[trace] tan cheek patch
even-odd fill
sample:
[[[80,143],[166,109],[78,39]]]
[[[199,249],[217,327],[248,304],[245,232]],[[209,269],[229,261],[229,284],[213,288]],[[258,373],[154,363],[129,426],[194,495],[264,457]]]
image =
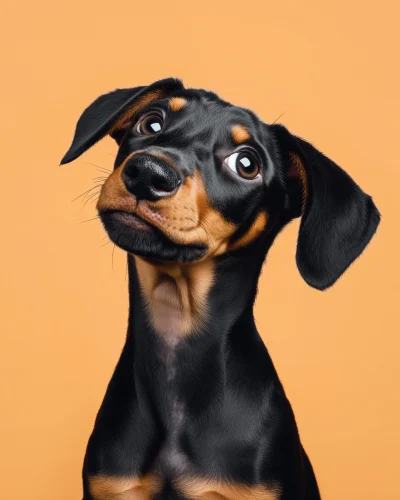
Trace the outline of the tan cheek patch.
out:
[[[175,98],[171,98],[169,102],[169,106],[172,111],[176,112],[182,109],[187,103],[186,99],[185,98],[177,97],[173,97]]]
[[[297,176],[299,178],[302,188],[302,213],[304,213],[306,203],[308,196],[308,190],[307,177],[305,169],[303,164],[299,156],[294,153],[289,153],[290,158],[296,170]]]
[[[163,265],[150,263],[134,255],[141,289],[144,296],[150,319],[153,327],[159,333],[167,340],[174,342],[183,336],[199,331],[208,317],[207,297],[214,280],[214,263],[211,259],[186,266],[172,263]]]
[[[159,89],[150,92],[139,98],[131,107],[127,109],[124,113],[113,125],[109,132],[110,135],[119,129],[123,129],[127,127],[133,116],[150,103],[160,99],[165,96],[165,91]]]
[[[240,484],[231,482],[213,481],[201,478],[184,478],[176,481],[177,489],[186,497],[191,500],[277,500],[281,497],[279,487],[263,485],[257,485],[253,486]]]
[[[226,250],[229,239],[237,229],[235,225],[226,220],[220,212],[212,208],[207,197],[204,184],[198,171],[196,171],[193,177],[186,177],[184,184],[172,198],[167,198],[153,202],[139,202],[137,212],[140,216],[158,228],[172,241],[180,245],[199,244],[208,245],[208,256],[217,255]]]
[[[115,169],[105,182],[102,188],[97,204],[97,209],[100,213],[106,210],[119,210],[134,213],[137,206],[136,198],[132,196],[132,194],[128,192],[121,177],[122,170],[127,162],[135,153],[131,153],[117,169]]]
[[[92,496],[93,500],[151,500],[155,494],[161,490],[162,486],[161,480],[156,475],[149,475],[142,478],[118,477],[99,475],[89,477],[89,489]]]
[[[260,212],[247,232],[236,241],[229,246],[229,250],[235,250],[246,246],[255,240],[265,229],[267,224],[268,218],[267,213],[264,211]]]
[[[232,127],[231,134],[233,139],[236,144],[240,144],[250,139],[250,135],[246,127],[245,127],[241,125],[236,125]]]
[[[198,170],[193,177],[187,177],[183,185],[174,196],[151,202],[142,200],[137,203],[136,198],[128,192],[121,178],[122,171],[126,163],[137,151],[126,158],[122,165],[115,170],[103,185],[97,205],[98,212],[109,210],[118,210],[135,213],[162,232],[173,242],[180,245],[198,244],[207,246],[208,250],[205,258],[220,255],[228,250],[230,237],[238,230],[234,224],[226,220],[220,212],[212,207],[208,199],[204,184]],[[257,225],[251,234],[257,229]]]

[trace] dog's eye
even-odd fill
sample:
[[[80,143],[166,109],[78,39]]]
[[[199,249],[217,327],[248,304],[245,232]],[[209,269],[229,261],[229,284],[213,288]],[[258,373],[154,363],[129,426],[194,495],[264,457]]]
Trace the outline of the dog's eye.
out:
[[[135,127],[136,132],[141,135],[151,135],[156,134],[162,130],[164,122],[163,117],[159,114],[153,113],[145,116],[140,119]]]
[[[260,171],[260,167],[258,162],[252,154],[247,151],[240,151],[234,153],[227,158],[226,157],[225,163],[231,170],[241,177],[245,179],[250,180],[255,179],[259,175]]]

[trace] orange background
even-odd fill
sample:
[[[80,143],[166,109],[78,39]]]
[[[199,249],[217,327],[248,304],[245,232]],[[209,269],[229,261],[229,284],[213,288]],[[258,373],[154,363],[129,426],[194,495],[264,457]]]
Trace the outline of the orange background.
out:
[[[107,138],[74,163],[61,168],[57,165],[68,147],[79,113],[98,95],[118,87],[146,84],[167,76],[181,77],[187,85],[212,89],[229,101],[253,109],[267,122],[286,112],[280,121],[310,141],[345,168],[374,199],[384,217],[377,235],[359,260],[332,289],[323,294],[308,287],[297,272],[294,259],[298,221],[285,230],[272,249],[261,282],[256,311],[258,324],[295,410],[303,442],[312,460],[324,500],[399,500],[400,401],[399,396],[399,249],[398,198],[400,175],[398,144],[400,105],[398,2],[382,0],[378,3],[337,0],[328,4],[319,0],[295,2],[169,1],[118,2],[80,1],[56,2],[23,0],[2,7],[1,135],[2,139],[0,280],[1,328],[0,497],[6,499],[70,500],[81,498],[81,467],[84,451],[94,418],[123,344],[127,319],[127,290],[124,253],[115,249],[112,267],[112,244],[102,247],[104,234],[98,221],[79,223],[95,216],[94,204],[70,201],[93,185],[92,178],[101,175],[92,164],[110,168],[117,147]]]

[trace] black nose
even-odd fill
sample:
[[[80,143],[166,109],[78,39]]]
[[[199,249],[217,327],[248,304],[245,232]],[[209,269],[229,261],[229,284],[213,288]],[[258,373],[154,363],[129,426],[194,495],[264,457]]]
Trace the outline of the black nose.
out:
[[[127,163],[124,168],[122,174],[122,178],[128,190],[139,199],[153,201],[169,196],[178,188],[181,182],[178,172],[164,161],[158,158],[144,154],[135,154]]]

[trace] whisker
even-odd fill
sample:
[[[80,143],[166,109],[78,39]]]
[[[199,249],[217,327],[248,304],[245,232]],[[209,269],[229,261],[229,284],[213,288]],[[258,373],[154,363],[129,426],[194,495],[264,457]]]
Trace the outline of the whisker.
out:
[[[92,201],[91,199],[91,204],[92,204],[98,201],[99,198],[93,197]]]
[[[100,219],[100,216],[98,215],[95,217],[87,220],[81,221],[78,223],[83,223],[91,221],[98,219]]]
[[[114,274],[114,255],[115,247],[116,245],[114,244],[112,251],[112,271]]]
[[[104,167],[97,167],[96,170],[98,170],[100,172],[108,174],[112,173],[112,170],[108,169]]]
[[[83,204],[82,209],[85,207],[89,200],[90,200],[96,197],[100,194],[99,192],[95,192],[93,193],[89,196],[87,198]]]
[[[285,111],[273,121],[272,124],[274,124],[288,111]]]
[[[72,200],[71,199],[71,203],[75,201],[88,193],[97,187],[102,186],[102,183],[97,183],[97,184],[83,193]]]
[[[90,162],[85,162],[86,164],[91,165],[99,169],[102,169],[110,172],[111,174],[111,170],[107,169],[106,168]]]
[[[108,241],[102,245],[101,245],[100,249],[101,248],[109,244],[110,242],[111,244],[111,240]]]
[[[89,193],[86,193],[84,197],[82,198],[82,202],[84,202],[83,206],[81,208],[82,210],[88,200],[93,196],[100,195],[102,185],[98,185],[100,186],[95,186],[99,188],[99,190],[98,191],[94,191]]]

